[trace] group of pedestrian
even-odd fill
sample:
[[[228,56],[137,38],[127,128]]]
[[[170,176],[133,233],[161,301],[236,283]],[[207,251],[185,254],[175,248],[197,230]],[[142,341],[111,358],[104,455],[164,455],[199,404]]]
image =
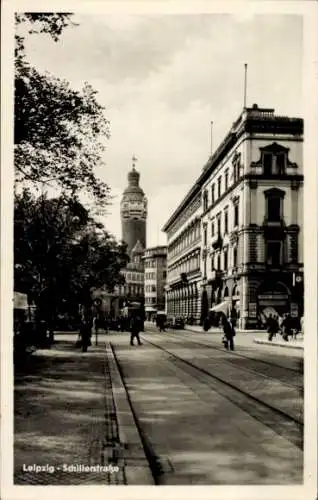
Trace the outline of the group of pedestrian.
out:
[[[299,317],[292,317],[289,313],[285,313],[280,319],[277,315],[270,314],[267,319],[266,326],[267,326],[268,340],[271,341],[276,334],[280,332],[282,336],[283,340],[288,341],[290,337],[296,338],[298,333],[302,330],[301,321]]]

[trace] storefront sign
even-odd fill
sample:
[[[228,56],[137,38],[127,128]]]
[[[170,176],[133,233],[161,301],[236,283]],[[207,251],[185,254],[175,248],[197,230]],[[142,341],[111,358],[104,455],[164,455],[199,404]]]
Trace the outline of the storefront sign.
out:
[[[258,296],[259,300],[265,299],[266,300],[288,300],[288,296],[287,294],[283,294],[272,292],[274,293],[269,294],[265,294],[261,295]]]
[[[259,303],[260,306],[286,306],[286,300],[260,300]]]

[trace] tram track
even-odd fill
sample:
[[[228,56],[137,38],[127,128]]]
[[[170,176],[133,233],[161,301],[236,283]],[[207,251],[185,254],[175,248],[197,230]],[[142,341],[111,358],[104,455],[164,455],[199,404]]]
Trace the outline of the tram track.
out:
[[[300,379],[301,373],[299,370],[292,368],[284,367],[271,362],[261,360],[233,351],[228,351],[227,353],[223,348],[193,339],[178,333],[178,337],[169,332],[165,332],[165,338],[177,341],[180,339],[184,340],[190,344],[208,348],[223,354],[226,353],[227,359],[221,361],[226,364],[230,364],[243,371],[258,374],[256,375],[261,375],[269,379],[278,380],[284,385],[303,391],[303,383]],[[249,364],[255,366],[249,367],[243,366],[238,362],[241,360],[248,360]],[[273,376],[273,373],[268,373],[273,367],[275,367],[276,376]],[[286,369],[293,373],[292,374],[286,373]],[[264,371],[264,367],[269,367],[266,369]],[[261,370],[257,369],[258,366]]]
[[[142,336],[143,341],[163,351],[174,365],[190,375],[195,379],[208,386],[211,391],[214,391],[228,399],[256,419],[273,430],[278,434],[285,438],[302,450],[303,444],[303,420],[300,414],[289,412],[270,403],[255,394],[255,386],[251,391],[251,384],[247,385],[245,389],[237,384],[232,382],[222,373],[215,373],[182,356],[175,353],[172,348],[169,349],[155,342],[148,339]],[[180,344],[177,348],[180,348]]]
[[[255,353],[255,349],[247,346],[236,348],[236,351],[230,354],[248,359],[250,359],[259,363],[263,363],[263,364],[275,367],[288,370],[296,373],[300,373],[299,368],[295,368],[284,364],[283,365],[272,361],[272,360],[256,358],[252,356],[248,356],[247,353]],[[178,338],[180,334],[186,338],[193,339],[193,332],[189,332],[185,330],[181,331],[178,331]],[[205,342],[198,342],[198,340],[194,341],[206,346],[210,346],[219,350],[223,352],[223,349],[214,345],[203,343]],[[220,329],[220,337],[224,334]],[[172,334],[172,332],[164,332],[168,333]],[[264,353],[261,354],[264,356]]]

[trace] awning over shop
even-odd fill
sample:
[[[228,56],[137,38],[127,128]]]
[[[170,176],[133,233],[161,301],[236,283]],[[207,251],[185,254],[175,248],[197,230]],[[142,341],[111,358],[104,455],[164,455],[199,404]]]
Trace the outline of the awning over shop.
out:
[[[146,312],[157,312],[157,309],[156,309],[152,307],[146,306],[145,309]]]
[[[210,307],[210,311],[215,312],[221,312],[227,315],[229,313],[230,309],[230,302],[228,301],[224,301],[216,305],[211,308]]]

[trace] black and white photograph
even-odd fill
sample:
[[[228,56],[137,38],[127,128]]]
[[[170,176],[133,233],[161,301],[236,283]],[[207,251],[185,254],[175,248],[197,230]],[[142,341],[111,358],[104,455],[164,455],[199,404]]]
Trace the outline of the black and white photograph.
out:
[[[306,152],[308,100],[304,72],[310,60],[306,51],[308,16],[301,10],[255,9],[260,2],[243,2],[247,9],[170,9],[161,1],[161,8],[126,8],[80,2],[78,7],[51,3],[44,9],[11,7],[10,58],[6,80],[12,87],[12,126],[5,129],[7,163],[2,162],[2,190],[8,208],[1,216],[8,235],[2,258],[7,270],[1,286],[8,321],[2,339],[7,394],[2,444],[12,440],[5,476],[16,492],[4,500],[19,498],[27,486],[101,486],[101,497],[125,494],[131,486],[149,487],[149,498],[157,486],[187,486],[182,497],[192,496],[190,487],[211,487],[209,498],[240,498],[236,486],[253,488],[241,498],[285,499],[316,498],[317,421],[307,425],[317,406],[317,369],[315,363],[317,340],[316,252],[311,266],[309,254],[317,251],[317,203],[315,187],[317,161],[310,162]],[[213,487],[231,487],[231,497],[216,496]]]

